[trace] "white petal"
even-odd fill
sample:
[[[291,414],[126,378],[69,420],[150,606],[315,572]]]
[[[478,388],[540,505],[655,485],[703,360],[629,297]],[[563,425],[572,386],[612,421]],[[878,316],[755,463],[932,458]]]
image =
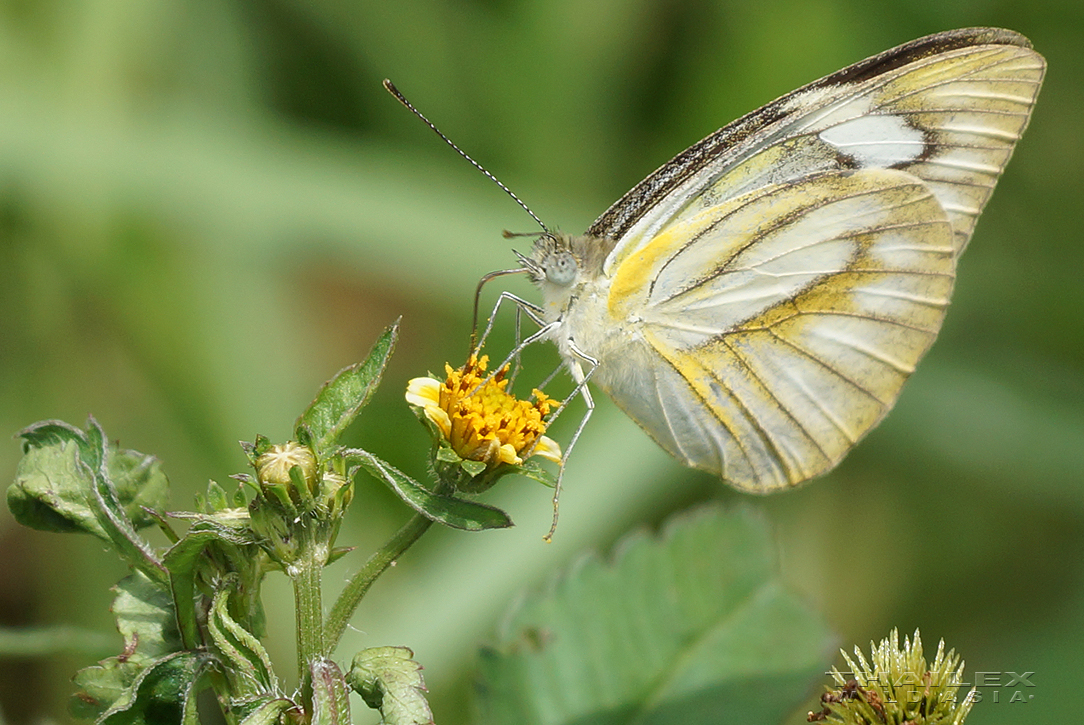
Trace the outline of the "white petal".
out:
[[[552,439],[546,436],[542,436],[538,439],[531,456],[540,456],[557,463],[562,463],[562,456],[559,444]]]
[[[405,396],[406,400],[409,404],[425,408],[425,407],[439,404],[441,383],[433,378],[427,377],[420,377],[409,380]]]

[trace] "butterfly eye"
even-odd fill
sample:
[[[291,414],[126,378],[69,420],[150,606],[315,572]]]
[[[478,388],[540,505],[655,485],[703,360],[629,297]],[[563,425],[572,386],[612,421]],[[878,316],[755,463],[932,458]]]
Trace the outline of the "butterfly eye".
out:
[[[572,254],[566,251],[554,251],[544,259],[542,264],[547,280],[552,283],[559,286],[570,286],[578,274],[578,266]]]

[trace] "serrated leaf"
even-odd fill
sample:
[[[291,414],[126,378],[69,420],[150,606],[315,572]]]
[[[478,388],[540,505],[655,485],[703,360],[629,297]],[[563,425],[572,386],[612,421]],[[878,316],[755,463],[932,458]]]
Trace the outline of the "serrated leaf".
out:
[[[383,481],[405,502],[415,510],[434,521],[458,529],[474,531],[496,528],[506,528],[514,525],[507,513],[495,507],[463,499],[435,494],[386,462],[361,449],[351,449],[345,453],[351,461],[355,462],[379,480]]]
[[[764,523],[746,512],[727,514],[715,508],[671,521],[660,538],[636,535],[620,543],[614,564],[607,564],[594,557],[585,559],[554,584],[551,590],[522,604],[501,630],[499,644],[482,652],[479,706],[487,725],[589,722],[594,723],[777,723],[800,703],[823,670],[832,640],[819,618],[779,584],[773,563],[771,538]]]
[[[90,533],[111,544],[124,559],[153,578],[165,581],[165,572],[149,544],[137,533],[134,521],[149,525],[155,520],[141,508],[145,505],[160,513],[164,508],[168,484],[153,458],[132,451],[119,451],[108,446],[103,432],[95,420],[90,417],[86,433],[61,421],[44,421],[24,430],[18,435],[24,440],[24,456],[18,467],[15,482],[8,490],[8,505],[19,522],[30,527],[57,532],[77,532]]]
[[[28,447],[18,465],[14,482],[7,490],[7,503],[16,521],[25,526],[39,530],[61,533],[89,533],[104,540],[109,540],[90,504],[91,497],[92,475],[79,459],[79,445],[72,441],[57,441],[45,446]]]
[[[279,725],[282,715],[287,711],[296,707],[295,703],[285,698],[266,699],[250,709],[246,707],[247,711],[239,725]]]
[[[365,360],[345,368],[323,386],[310,406],[304,411],[295,424],[296,437],[300,440],[306,438],[321,460],[334,449],[337,439],[365,405],[377,387],[395,344],[398,332],[398,321],[385,330],[375,344]]]
[[[385,725],[430,725],[433,721],[432,713],[425,696],[426,689],[419,664],[413,659],[414,653],[407,647],[377,647],[363,650],[355,656],[346,680],[371,708],[380,710]]]
[[[209,654],[197,652],[178,652],[159,659],[144,670],[111,708],[97,720],[97,725],[161,725],[165,723],[180,723],[184,725],[199,725],[196,701],[199,679],[212,662]]]
[[[213,643],[221,658],[226,664],[226,675],[232,682],[231,695],[234,700],[253,702],[259,700],[278,690],[278,682],[269,656],[258,639],[230,616],[228,610],[229,591],[221,588],[214,596],[207,623],[207,629]]]
[[[156,524],[154,516],[149,512],[165,512],[168,506],[169,496],[169,482],[161,467],[161,462],[153,456],[130,450],[110,448],[107,454],[107,468],[109,476],[116,488],[118,497],[129,519],[137,529]]]
[[[197,520],[182,539],[171,547],[162,558],[168,573],[170,585],[177,612],[181,635],[185,648],[194,648],[199,641],[194,599],[196,575],[202,553],[207,547],[219,545],[235,552],[242,547],[253,544],[252,533],[245,527],[231,527],[218,519],[226,514],[220,511],[217,517],[196,515]]]
[[[104,660],[97,665],[82,670],[73,678],[80,690],[73,699],[71,709],[75,716],[85,719],[97,718],[131,695],[129,690],[151,664],[180,650],[181,645],[171,593],[165,586],[146,577],[142,572],[137,571],[123,579],[114,587],[115,598],[111,609],[124,642],[124,651],[122,655]]]
[[[147,663],[132,662],[123,657],[114,657],[102,661],[95,665],[79,670],[72,679],[78,689],[70,702],[69,709],[73,717],[84,720],[96,720],[126,694],[138,676],[145,668]]]

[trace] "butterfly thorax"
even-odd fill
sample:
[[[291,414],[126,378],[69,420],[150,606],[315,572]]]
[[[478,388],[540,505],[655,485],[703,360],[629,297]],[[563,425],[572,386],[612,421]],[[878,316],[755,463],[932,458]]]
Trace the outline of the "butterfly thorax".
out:
[[[559,322],[551,337],[565,359],[573,363],[583,352],[600,361],[608,357],[610,349],[617,341],[614,337],[625,337],[629,330],[614,326],[608,318],[608,299],[611,280],[604,272],[604,262],[616,244],[613,240],[589,235],[572,236],[558,233],[541,237],[535,244],[530,260],[532,279],[542,294],[544,318],[549,322]]]
[[[540,290],[547,320],[554,321],[560,319],[572,301],[583,296],[592,285],[602,276],[603,262],[614,246],[614,241],[587,235],[576,236],[559,233],[541,235],[535,243],[527,263],[532,281]]]

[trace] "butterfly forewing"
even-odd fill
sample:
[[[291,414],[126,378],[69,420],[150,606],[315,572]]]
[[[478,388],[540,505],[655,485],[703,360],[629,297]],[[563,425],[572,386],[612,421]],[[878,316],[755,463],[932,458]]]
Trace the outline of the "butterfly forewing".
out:
[[[1045,63],[1023,36],[1004,30],[968,29],[935,35],[901,46],[806,86],[725,127],[676,157],[639,184],[594,223],[588,233],[619,240],[605,270],[610,272],[689,206],[703,208],[767,185],[789,182],[822,171],[864,168],[892,168],[905,170],[928,182],[955,226],[957,255],[966,246],[978,215],[1026,126],[1043,77]]]
[[[839,165],[863,168],[896,168],[915,175],[927,183],[947,213],[956,233],[955,245],[958,255],[966,247],[977,219],[1026,126],[1042,80],[1045,63],[1031,49],[1014,46],[979,46],[928,57],[896,70],[833,104],[821,117],[806,118],[788,132],[810,134],[839,154]]]

